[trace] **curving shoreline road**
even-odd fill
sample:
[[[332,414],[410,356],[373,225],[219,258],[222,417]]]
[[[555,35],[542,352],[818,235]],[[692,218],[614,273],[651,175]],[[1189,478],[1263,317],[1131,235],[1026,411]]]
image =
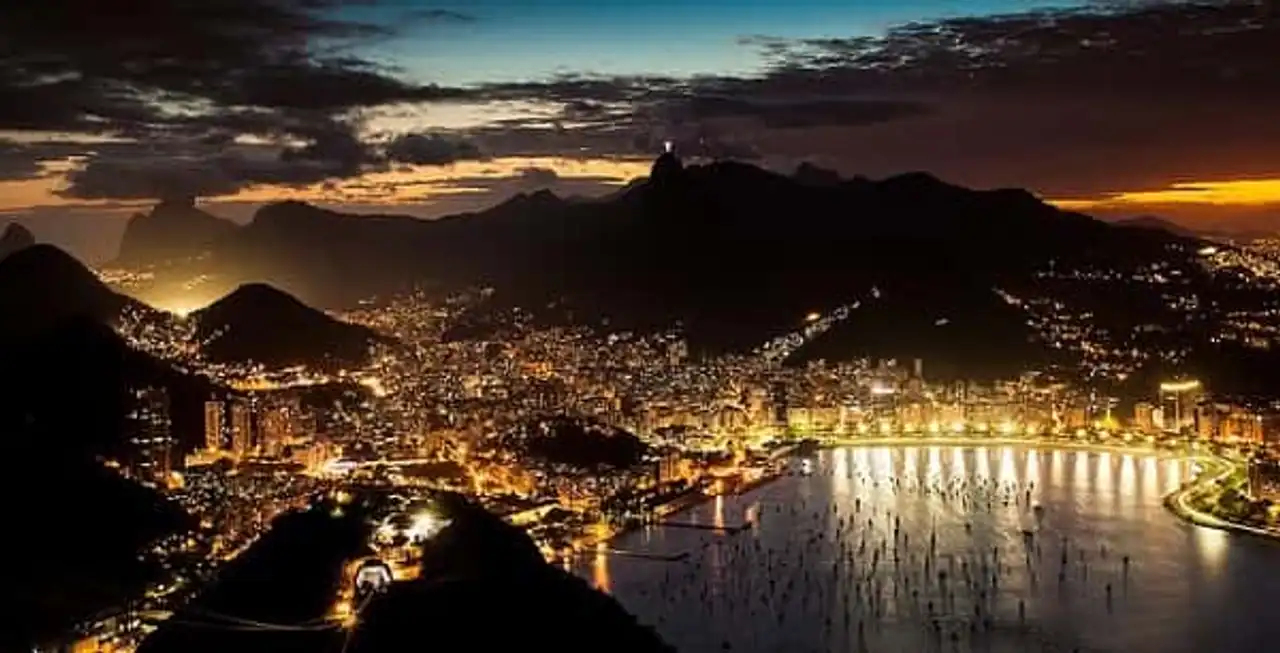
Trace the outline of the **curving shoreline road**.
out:
[[[961,435],[915,438],[887,437],[820,438],[823,448],[850,447],[959,447],[1018,446],[1049,450],[1082,451],[1148,455],[1198,462],[1202,467],[1199,473],[1180,488],[1165,496],[1163,503],[1174,516],[1191,525],[1275,540],[1280,540],[1280,528],[1262,528],[1227,520],[1195,508],[1191,502],[1193,498],[1207,491],[1239,469],[1240,463],[1221,456],[1161,450],[1141,444],[1128,443],[1115,445],[1089,442],[1081,443],[1009,437],[977,437]]]

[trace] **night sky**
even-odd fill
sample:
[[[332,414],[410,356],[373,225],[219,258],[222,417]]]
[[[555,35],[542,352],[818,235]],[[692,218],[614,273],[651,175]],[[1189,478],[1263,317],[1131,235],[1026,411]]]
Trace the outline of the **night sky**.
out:
[[[427,217],[481,208],[519,192],[548,187],[563,195],[600,195],[644,173],[666,139],[688,157],[735,158],[784,171],[806,160],[850,174],[877,176],[926,169],[949,181],[980,187],[1025,186],[1048,200],[1105,217],[1157,214],[1206,229],[1272,229],[1280,225],[1280,25],[1270,1],[1029,3],[1016,0],[773,0],[516,0],[332,2],[322,11],[315,0],[118,0],[43,0],[0,6],[0,213],[91,260],[111,257],[125,216],[168,194],[196,194],[213,213],[245,220],[261,203],[292,197],[361,212],[399,212]]]

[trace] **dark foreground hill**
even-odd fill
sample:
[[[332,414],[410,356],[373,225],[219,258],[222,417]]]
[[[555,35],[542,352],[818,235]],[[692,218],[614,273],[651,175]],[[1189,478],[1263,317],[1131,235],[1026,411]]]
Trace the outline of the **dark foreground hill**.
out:
[[[565,466],[585,470],[598,471],[628,469],[640,464],[649,450],[646,444],[636,435],[621,429],[595,420],[557,415],[530,420],[513,427],[500,438],[503,447],[518,453],[521,459],[550,466]]]
[[[374,597],[361,613],[353,631],[347,632],[324,622],[341,580],[344,561],[370,554],[364,543],[370,532],[365,502],[347,505],[339,512],[328,502],[278,518],[269,532],[220,574],[218,579],[143,643],[140,653],[248,653],[399,652],[435,649],[489,651],[539,650],[566,653],[613,651],[620,653],[665,653],[671,650],[649,629],[638,625],[614,600],[591,589],[582,581],[546,564],[526,534],[458,497],[445,496],[435,506],[452,523],[426,544],[421,579],[394,584],[386,594]],[[267,627],[229,628],[230,623],[271,624]]]
[[[584,581],[546,563],[531,540],[522,531],[462,499],[450,496],[442,498],[440,509],[452,522],[424,545],[422,577],[415,581],[393,585],[387,594],[375,598],[362,615],[350,649],[354,653],[395,653],[405,650],[405,642],[428,636],[444,641],[466,643],[467,648],[479,651],[537,650],[564,653],[592,653],[603,650],[618,653],[665,653],[673,650],[652,629],[637,623],[615,600],[589,587]]]
[[[38,466],[38,472],[5,474],[0,480],[0,490],[6,498],[4,515],[9,565],[0,594],[6,608],[7,626],[0,633],[0,651],[31,650],[35,644],[61,640],[68,630],[99,612],[119,605],[128,597],[138,594],[157,573],[155,566],[138,558],[149,543],[192,526],[184,512],[151,490],[126,480],[88,458],[70,455],[53,448],[32,444],[19,446],[11,441],[5,448],[10,460]]]
[[[162,388],[168,392],[173,433],[181,445],[193,446],[201,441],[203,424],[203,402],[216,388],[206,379],[180,372],[168,364],[129,347],[113,330],[87,316],[63,320],[40,334],[24,340],[6,342],[0,348],[0,368],[8,380],[0,397],[0,431],[9,439],[34,439],[61,451],[122,458],[125,454],[125,416],[131,408],[130,391],[147,387]]]
[[[20,224],[16,223],[9,223],[0,235],[0,260],[14,253],[37,244],[32,233]]]
[[[318,502],[311,510],[286,514],[276,519],[270,531],[219,572],[217,582],[209,585],[141,644],[138,653],[341,653],[345,632],[323,621],[341,583],[344,560],[363,554],[369,529],[359,510],[333,513],[334,506]],[[255,622],[268,627],[242,627]]]
[[[45,332],[59,322],[69,318],[88,318],[104,324],[114,321],[126,306],[139,304],[110,290],[90,270],[69,254],[51,245],[37,244],[20,250],[0,261],[0,338],[11,342]]]
[[[257,362],[273,368],[302,364],[327,368],[362,365],[368,360],[370,348],[381,340],[378,335],[366,327],[344,323],[306,305],[289,295],[265,284],[248,284],[189,317],[197,324],[197,334],[206,357],[217,362]]]

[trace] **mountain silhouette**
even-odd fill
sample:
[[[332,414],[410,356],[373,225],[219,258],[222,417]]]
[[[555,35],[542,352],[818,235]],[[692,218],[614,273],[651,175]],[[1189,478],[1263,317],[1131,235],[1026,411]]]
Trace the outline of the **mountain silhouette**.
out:
[[[1061,211],[1021,189],[971,190],[918,171],[882,179],[843,179],[811,170],[802,175],[784,175],[734,161],[685,166],[673,153],[666,153],[655,162],[650,177],[602,200],[569,203],[545,192],[515,198],[486,211],[428,221],[402,216],[350,216],[292,201],[263,207],[249,224],[217,243],[200,273],[215,273],[230,283],[265,281],[317,307],[336,308],[428,281],[442,288],[488,286],[497,289],[490,304],[472,315],[470,328],[515,305],[534,312],[537,319],[639,329],[682,323],[695,349],[744,351],[794,327],[804,314],[845,304],[874,284],[889,292],[913,292],[916,303],[953,302],[953,298],[1033,285],[1037,270],[1052,262],[1063,269],[1101,265],[1123,268],[1163,259],[1179,238],[1165,232],[1117,228],[1084,215]],[[893,320],[923,321],[920,312],[884,312],[870,328],[892,330]],[[879,353],[849,344],[843,355]],[[1015,337],[1025,341],[1025,323]]]
[[[110,327],[87,315],[63,319],[30,338],[5,342],[0,351],[0,367],[14,381],[0,397],[0,432],[42,440],[63,452],[77,451],[86,455],[122,458],[125,454],[124,417],[130,408],[129,391],[135,388],[156,387],[168,390],[173,433],[181,447],[194,448],[202,441],[203,402],[218,388],[205,378],[182,373],[165,362],[129,347]]]
[[[37,244],[18,251],[0,261],[0,338],[19,340],[38,334],[69,318],[86,317],[104,324],[114,321],[127,305],[143,309],[142,305],[107,288],[94,273],[69,254],[51,245]]]
[[[203,353],[211,360],[222,362],[255,362],[271,367],[285,367],[299,364],[327,368],[364,364],[368,359],[370,347],[381,340],[380,336],[366,327],[344,323],[304,304],[288,294],[265,284],[247,284],[207,307],[193,313],[189,318],[195,321],[197,336],[203,344]]]
[[[235,223],[212,215],[196,208],[194,197],[175,197],[162,200],[147,214],[136,214],[128,221],[121,243],[117,263],[125,265],[157,265],[197,257],[207,252],[214,243],[234,233],[237,227]]]
[[[6,454],[17,460],[31,461],[39,466],[38,481],[25,474],[5,474],[0,489],[9,500],[5,518],[14,526],[39,536],[10,538],[8,548],[17,564],[11,566],[0,594],[12,620],[0,635],[0,650],[41,650],[67,636],[72,627],[143,592],[147,583],[158,578],[156,565],[141,561],[139,556],[155,539],[193,526],[186,513],[153,490],[124,479],[96,461],[30,443],[19,444],[6,437]]]
[[[490,651],[537,650],[577,653],[606,650],[622,653],[666,653],[674,651],[652,628],[641,624],[611,597],[592,588],[583,580],[547,563],[528,534],[457,495],[440,495],[436,500],[439,510],[449,517],[451,524],[423,545],[423,562],[419,579],[392,585],[386,593],[371,600],[351,640],[351,653],[389,653],[402,650],[421,628],[421,615],[431,615],[444,630],[440,634],[452,641],[466,641],[477,650]],[[480,627],[484,614],[501,621],[503,628]]]
[[[36,244],[35,238],[28,229],[18,223],[14,222],[7,225],[2,235],[0,235],[0,260],[18,251],[32,246]]]
[[[837,185],[843,181],[838,172],[818,166],[810,162],[804,162],[800,164],[792,175],[794,179],[802,183],[817,186],[832,186]]]
[[[1155,216],[1139,216],[1116,221],[1112,224],[1121,227],[1156,230],[1184,237],[1197,237],[1198,233],[1171,221]]]

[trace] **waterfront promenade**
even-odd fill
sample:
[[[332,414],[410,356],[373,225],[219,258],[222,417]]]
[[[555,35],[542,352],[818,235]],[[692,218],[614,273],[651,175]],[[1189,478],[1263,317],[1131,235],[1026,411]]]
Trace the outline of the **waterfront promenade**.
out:
[[[1195,507],[1194,500],[1219,489],[1221,483],[1241,470],[1243,462],[1186,446],[1168,447],[1159,446],[1147,439],[1134,438],[1127,441],[1117,438],[1107,441],[1089,440],[1085,441],[1059,437],[995,435],[961,433],[952,435],[931,434],[923,435],[878,435],[847,437],[819,436],[814,438],[826,448],[847,447],[970,447],[1015,446],[1052,450],[1101,452],[1140,455],[1150,455],[1187,460],[1199,464],[1199,470],[1195,477],[1167,496],[1164,501],[1166,508],[1183,521],[1197,526],[1280,540],[1280,528],[1256,526],[1226,519]]]

